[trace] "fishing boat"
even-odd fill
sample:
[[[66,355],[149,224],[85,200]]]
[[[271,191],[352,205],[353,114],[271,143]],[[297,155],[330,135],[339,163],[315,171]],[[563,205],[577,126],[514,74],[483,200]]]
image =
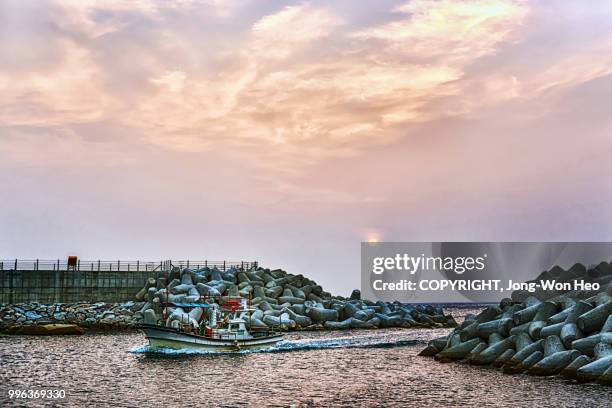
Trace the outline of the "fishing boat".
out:
[[[279,331],[250,328],[250,313],[255,310],[248,307],[245,299],[237,298],[221,298],[219,299],[206,299],[202,302],[188,303],[167,303],[164,308],[164,319],[160,319],[154,324],[147,322],[140,324],[139,328],[143,331],[149,343],[150,350],[155,351],[166,349],[193,351],[217,351],[228,352],[244,350],[255,350],[269,348],[283,340],[283,334]]]

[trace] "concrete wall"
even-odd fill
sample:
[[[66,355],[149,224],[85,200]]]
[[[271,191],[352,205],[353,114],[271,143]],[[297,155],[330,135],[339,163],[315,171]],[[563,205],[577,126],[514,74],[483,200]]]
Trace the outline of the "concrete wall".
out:
[[[105,302],[120,302],[133,300],[134,296],[143,286],[148,277],[168,276],[166,272],[160,271],[153,272],[149,271],[82,271],[64,270],[57,271],[39,270],[5,270],[0,272],[0,303],[11,303],[34,302],[44,303]]]

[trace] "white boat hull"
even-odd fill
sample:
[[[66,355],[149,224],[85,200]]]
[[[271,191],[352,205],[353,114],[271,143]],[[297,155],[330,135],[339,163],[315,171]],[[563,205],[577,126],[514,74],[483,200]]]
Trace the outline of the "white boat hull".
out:
[[[155,350],[166,349],[196,351],[226,351],[255,350],[264,349],[272,347],[283,340],[283,335],[279,333],[269,335],[254,337],[249,339],[229,338],[212,338],[191,334],[181,333],[173,329],[163,327],[148,325],[144,325],[140,327],[149,342],[150,349]]]

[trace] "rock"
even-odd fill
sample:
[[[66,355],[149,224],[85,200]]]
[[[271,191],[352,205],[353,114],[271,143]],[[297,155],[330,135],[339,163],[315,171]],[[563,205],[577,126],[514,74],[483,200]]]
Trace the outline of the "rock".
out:
[[[606,320],[612,313],[612,301],[608,301],[581,315],[577,320],[577,325],[580,330],[585,333],[590,333],[601,328]]]
[[[171,288],[170,292],[173,294],[188,294],[190,290],[194,287],[192,284],[186,284],[182,283],[178,285]],[[191,276],[189,275],[183,275],[186,276]]]
[[[325,328],[332,329],[349,329],[351,328],[351,324],[352,318],[347,318],[347,319],[340,322],[334,321],[325,321],[324,326]]]
[[[350,296],[350,300],[361,300],[361,294],[360,290],[356,289],[354,289],[351,294]]]
[[[511,374],[514,373],[522,372],[521,366],[524,361],[536,351],[543,351],[543,346],[544,340],[539,340],[524,347],[519,351],[504,364],[502,368],[503,372]]]
[[[532,321],[541,305],[540,303],[536,304],[516,312],[513,315],[513,319],[515,326],[518,326]]]
[[[417,355],[421,356],[433,356],[444,348],[448,339],[446,336],[434,339],[428,342],[428,346]]]
[[[503,336],[508,336],[509,332],[513,325],[513,320],[509,318],[493,320],[478,324],[476,330],[476,334],[480,337],[484,338],[488,337],[491,333],[499,333]]]
[[[560,337],[565,347],[570,347],[573,341],[585,337],[581,330],[580,331],[575,323],[568,323],[563,325],[560,333]]]
[[[319,322],[334,321],[338,320],[338,312],[335,310],[316,307],[305,307],[305,314],[309,317],[315,322]]]
[[[374,315],[375,312],[372,309],[366,308],[365,309],[359,310],[353,315],[353,317],[359,320],[364,321],[371,319]]]
[[[27,320],[31,320],[31,321],[39,319],[43,317],[39,314],[35,312],[30,311],[26,311],[28,312],[25,312],[25,317]]]
[[[560,351],[552,354],[544,358],[534,365],[528,370],[528,374],[541,376],[548,375],[554,375],[560,373],[562,369],[563,369],[581,355],[577,350],[569,350],[567,351]]]
[[[193,278],[192,280],[192,275],[188,269],[187,268],[181,276],[181,285],[192,286],[194,285]]]
[[[305,301],[305,299],[292,296],[280,296],[278,299],[278,301],[282,303],[299,304],[303,304]]]
[[[566,350],[565,349],[559,337],[555,335],[551,335],[544,339],[544,346],[543,344],[544,352],[544,357],[547,357],[558,352]]]
[[[605,357],[584,365],[577,370],[577,374],[576,379],[581,382],[593,381],[597,379],[607,371],[612,365],[612,355]]]
[[[440,350],[436,348],[430,344],[428,344],[425,348],[418,353],[418,356],[422,356],[431,357],[435,356]]]
[[[612,268],[605,262],[606,274],[600,278],[601,269],[597,269],[596,279],[605,282],[600,292],[590,291],[576,291],[561,293],[549,293],[537,292],[536,297],[520,293],[522,304],[513,304],[508,298],[501,301],[499,307],[488,307],[476,316],[467,316],[464,322],[449,335],[435,342],[430,342],[420,355],[427,356],[435,355],[435,359],[442,362],[462,359],[476,365],[491,365],[502,368],[502,372],[511,374],[526,371],[531,375],[546,376],[559,374],[568,378],[576,378],[580,381],[597,381],[602,384],[612,384]],[[559,281],[571,281],[578,277],[583,277],[587,269],[577,264],[568,271],[557,267],[543,273],[539,279],[555,279]],[[437,314],[432,312],[433,307],[412,306],[405,316],[426,324],[436,324],[443,321]],[[394,304],[395,311],[403,308]],[[386,320],[377,316],[383,325]],[[514,292],[511,299],[517,299]]]
[[[460,331],[459,334],[461,341],[466,341],[477,336],[477,332],[479,324],[476,320],[474,320]]]
[[[601,332],[602,333],[612,332],[612,313],[606,320],[602,327]]]
[[[216,297],[221,296],[221,294],[217,289],[206,284],[200,283],[199,283],[195,285],[198,292],[199,292],[201,296],[208,297]]]
[[[593,360],[588,357],[584,355],[580,355],[576,358],[559,373],[566,378],[575,379],[577,375],[577,370],[584,365],[589,364]]]
[[[515,347],[514,347],[517,352],[522,350],[531,344],[533,344],[532,340],[527,333],[518,333],[520,334],[513,335],[514,343]]]
[[[559,336],[561,333],[562,328],[565,326],[565,322],[559,322],[561,323],[551,324],[542,328],[540,332],[541,339],[542,338],[547,338],[547,337],[552,335]]]
[[[612,384],[612,366],[611,366],[600,376],[598,377],[597,381],[599,384],[611,386]]]
[[[596,334],[591,336],[575,340],[571,344],[572,349],[575,349],[581,352],[581,353],[590,357],[594,357],[594,349],[596,345],[601,341],[601,334]]]
[[[210,272],[210,281],[222,281],[223,279],[222,273],[220,272],[218,268],[214,267]]]
[[[515,372],[521,372],[527,370],[528,370],[534,365],[540,361],[541,361],[543,357],[543,353],[540,351],[536,351],[533,353],[525,359],[522,363],[518,365],[516,369],[517,371]]]
[[[135,296],[136,300],[141,301],[145,300],[144,299],[150,287],[155,287],[156,283],[156,282],[154,278],[149,278],[145,281],[145,285]]]
[[[376,312],[375,317],[375,318],[379,319],[379,327],[388,328],[394,327],[398,327],[402,319],[400,316],[388,316],[383,314],[377,313]]]
[[[291,319],[291,320],[295,321],[296,325],[300,327],[308,327],[308,326],[312,325],[312,321],[310,317],[302,315],[296,313],[292,310],[288,308],[283,308],[282,311],[283,313],[287,313]]]
[[[471,360],[471,363],[477,365],[483,365],[490,364],[494,361],[500,356],[507,350],[511,349],[514,343],[514,338],[508,337],[491,345],[485,349]]]
[[[276,298],[282,294],[283,290],[284,289],[280,286],[276,286],[276,287],[265,289],[264,297],[265,296],[272,298]]]
[[[471,364],[472,364],[474,360],[481,352],[487,348],[487,343],[483,342],[481,342],[474,347],[464,358],[465,361]]]
[[[454,360],[458,360],[463,358],[482,341],[476,337],[465,342],[461,342],[454,346],[444,349],[440,353],[436,354],[436,359],[441,360],[449,359]]]
[[[564,323],[566,320],[571,311],[572,307],[568,307],[552,316],[546,321],[547,325],[547,327],[553,326],[560,323]]]
[[[283,313],[277,317],[270,315],[266,315],[263,319],[263,323],[264,323],[272,328],[280,329],[285,330],[296,327],[295,321],[291,320],[287,313]]]
[[[478,324],[483,323],[491,321],[496,319],[498,315],[502,312],[500,308],[496,307],[487,307],[477,316],[476,321]]]
[[[368,329],[375,328],[375,326],[369,321],[363,321],[358,319],[354,317],[350,318],[349,317],[350,323],[350,327],[354,329]]]
[[[515,353],[515,350],[510,348],[505,351],[497,358],[493,361],[492,365],[497,368],[501,368]]]
[[[537,312],[529,326],[528,331],[529,335],[534,339],[540,339],[540,330],[546,326],[546,320],[557,312],[557,305],[553,302],[548,301],[542,303],[539,308]]]
[[[66,319],[66,313],[64,312],[59,312],[52,315],[55,320],[62,321]]]
[[[306,299],[306,295],[302,289],[296,287],[292,287],[291,290],[293,294],[293,296],[298,297],[296,298]]]
[[[251,317],[246,319],[247,323],[251,328],[260,329],[268,329],[268,327],[263,321],[258,318],[251,316]]]

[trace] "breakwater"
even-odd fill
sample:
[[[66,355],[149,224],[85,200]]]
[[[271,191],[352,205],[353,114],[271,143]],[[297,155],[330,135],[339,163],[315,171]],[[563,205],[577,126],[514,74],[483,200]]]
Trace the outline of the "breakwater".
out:
[[[247,319],[251,327],[260,329],[277,328],[284,330],[318,330],[369,329],[399,327],[433,328],[452,327],[458,325],[452,316],[444,313],[442,307],[431,305],[407,305],[396,302],[374,302],[361,298],[359,290],[354,290],[350,297],[333,296],[314,281],[301,275],[294,275],[279,269],[275,270],[254,267],[246,271],[233,266],[223,271],[214,266],[195,269],[176,267],[156,278],[149,277],[131,295],[132,301],[114,303],[100,302],[50,303],[32,302],[0,305],[0,331],[16,334],[44,334],[43,329],[33,328],[56,324],[73,324],[86,329],[108,331],[134,329],[140,321],[155,324],[165,318],[168,324],[182,319],[188,321],[191,317],[179,308],[173,307],[164,308],[166,303],[197,302],[206,298],[224,296],[239,296],[249,299],[251,304],[257,310]]]
[[[574,298],[585,299],[596,295],[601,292],[605,292],[612,293],[612,264],[608,262],[602,262],[597,265],[588,266],[578,263],[566,270],[558,266],[555,266],[549,270],[541,272],[535,279],[525,282],[526,285],[535,285],[534,291],[522,290],[513,291],[511,296],[512,300],[518,302],[522,302],[531,296],[541,300],[553,299],[562,295]],[[577,286],[594,286],[597,285],[597,289],[572,289]],[[544,283],[557,284],[557,289],[545,288]]]
[[[227,296],[247,298],[256,311],[246,318],[250,327],[260,329],[279,328],[283,330],[357,329],[401,327],[455,327],[456,323],[452,316],[444,314],[442,308],[429,305],[407,305],[396,302],[374,302],[361,298],[359,290],[354,290],[350,297],[333,296],[314,281],[301,275],[295,275],[279,269],[273,270],[257,267],[247,271],[231,268],[223,272],[215,268],[206,267],[198,269],[186,268],[182,270],[175,268],[167,278],[149,279],[136,296],[137,300],[147,301],[138,313],[146,324],[158,324],[164,319],[166,325],[178,325],[180,321],[187,321],[197,328],[198,324],[193,314],[186,313],[179,307],[163,306],[168,303],[197,302],[203,299]]]
[[[478,366],[489,365],[499,368],[506,374],[524,373],[536,376],[547,376],[558,375],[583,382],[594,381],[612,386],[612,287],[608,282],[598,294],[588,291],[568,291],[552,297],[550,293],[540,293],[542,298],[535,296],[525,296],[524,292],[514,293],[511,299],[502,300],[499,306],[486,308],[479,315],[469,315],[451,334],[431,340],[420,355],[433,357],[439,362],[462,362]],[[542,274],[548,278],[566,281],[580,279],[609,282],[610,270],[608,263],[594,268],[574,267],[570,273],[557,267]],[[524,299],[519,302],[512,299]]]

